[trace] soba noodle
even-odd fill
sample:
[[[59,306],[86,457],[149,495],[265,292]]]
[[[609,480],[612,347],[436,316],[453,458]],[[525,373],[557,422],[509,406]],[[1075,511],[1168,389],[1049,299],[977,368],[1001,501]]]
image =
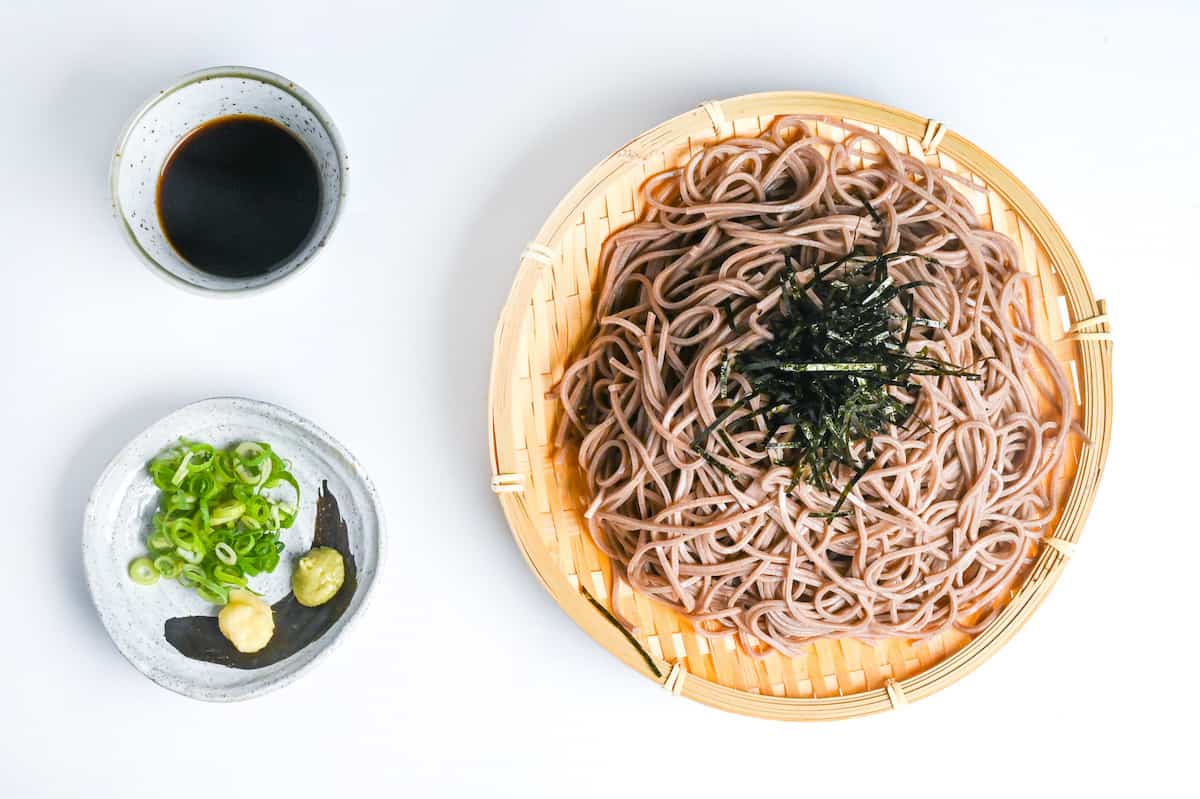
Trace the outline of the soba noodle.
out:
[[[925,638],[948,628],[977,629],[993,613],[1057,511],[1049,480],[1061,465],[1072,425],[1070,392],[1062,368],[1034,330],[1030,284],[1011,239],[981,226],[971,205],[952,183],[963,179],[899,152],[882,136],[829,120],[845,132],[840,143],[817,136],[814,118],[781,117],[759,136],[730,139],[701,149],[683,166],[651,177],[643,187],[646,209],[640,220],[605,241],[594,334],[561,380],[560,453],[575,452],[589,491],[586,519],[594,541],[633,589],[678,609],[706,635],[738,634],[748,651],[795,653],[813,638]],[[889,429],[870,442],[877,459],[848,495],[846,517],[823,518],[837,498],[802,482],[790,490],[792,469],[774,464],[763,449],[764,425],[750,416],[755,400],[733,435],[708,439],[709,460],[690,449],[695,438],[731,403],[717,389],[723,352],[749,349],[772,335],[765,324],[779,303],[781,276],[790,258],[802,277],[854,250],[869,254],[905,251],[932,257],[894,259],[889,268],[896,281],[927,281],[914,292],[914,314],[947,323],[914,335],[912,346],[953,364],[977,364],[978,381],[919,375],[913,415],[921,422]],[[728,382],[750,392],[746,378],[734,371]],[[715,458],[736,476],[714,467]]]

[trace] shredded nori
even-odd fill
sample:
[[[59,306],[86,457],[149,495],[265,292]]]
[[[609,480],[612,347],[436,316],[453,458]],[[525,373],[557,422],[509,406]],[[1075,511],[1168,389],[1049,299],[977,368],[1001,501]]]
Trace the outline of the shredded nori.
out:
[[[860,193],[858,198],[863,204],[868,213],[875,223],[882,225],[883,223],[883,219],[867,198],[866,196]]]
[[[584,587],[580,584],[580,591],[591,605],[595,608],[612,624],[616,627],[641,656],[652,673],[658,678],[662,678],[663,674],[651,655],[622,623]]]
[[[730,352],[727,348],[723,353],[723,357],[719,372],[719,397],[723,399],[728,397],[728,379],[730,372],[731,365],[732,365]]]
[[[768,432],[763,446],[773,463],[793,468],[792,489],[802,480],[825,492],[839,491],[836,502],[826,518],[845,514],[840,510],[851,490],[876,461],[871,439],[891,426],[907,426],[916,404],[899,398],[890,389],[895,386],[913,397],[920,387],[910,379],[916,375],[952,376],[977,381],[979,375],[929,355],[926,348],[909,352],[914,327],[945,328],[944,322],[915,316],[913,292],[929,283],[918,281],[897,284],[889,274],[888,263],[902,257],[930,258],[914,253],[895,252],[878,255],[853,254],[813,270],[813,276],[801,286],[793,261],[781,278],[781,297],[776,313],[765,321],[774,338],[735,355],[725,351],[719,373],[719,399],[732,401],[692,442],[692,449],[729,478],[735,473],[708,450],[705,443],[715,430],[734,456],[729,436],[752,429],[756,417],[764,420]],[[752,387],[750,394],[729,398],[729,372],[740,373]],[[839,469],[850,469],[853,477],[839,490],[835,485]],[[856,446],[865,440],[860,457],[855,455]],[[750,406],[754,398],[761,399],[756,410]]]

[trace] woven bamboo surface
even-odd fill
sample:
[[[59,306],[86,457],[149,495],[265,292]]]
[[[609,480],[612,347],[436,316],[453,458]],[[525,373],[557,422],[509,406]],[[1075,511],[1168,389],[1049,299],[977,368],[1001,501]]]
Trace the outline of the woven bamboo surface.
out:
[[[968,673],[1006,641],[1037,608],[1067,562],[1092,503],[1108,449],[1111,424],[1111,340],[1104,302],[1095,300],[1078,259],[1053,219],[1027,188],[986,153],[936,121],[856,98],[805,92],[777,92],[706,103],[639,136],[593,169],[561,202],[522,255],[519,270],[496,331],[489,403],[493,488],[530,567],[567,613],[597,641],[632,667],[681,695],[724,709],[755,716],[796,720],[843,718],[891,709],[932,693]],[[1045,546],[1015,586],[1003,611],[975,637],[952,630],[925,641],[821,640],[799,657],[750,658],[732,638],[704,639],[673,610],[623,588],[616,599],[624,617],[638,620],[638,646],[598,608],[609,603],[608,568],[583,526],[581,484],[573,468],[556,466],[551,446],[560,409],[548,394],[591,326],[601,244],[610,233],[634,221],[641,210],[640,186],[648,176],[684,162],[697,149],[729,135],[755,135],[776,116],[789,113],[820,114],[881,132],[900,149],[973,179],[988,190],[963,190],[974,203],[984,225],[1006,233],[1019,244],[1024,268],[1038,276],[1034,315],[1074,384],[1083,437],[1074,436],[1067,468],[1055,488],[1066,499]],[[819,125],[819,133],[838,139],[838,127]]]

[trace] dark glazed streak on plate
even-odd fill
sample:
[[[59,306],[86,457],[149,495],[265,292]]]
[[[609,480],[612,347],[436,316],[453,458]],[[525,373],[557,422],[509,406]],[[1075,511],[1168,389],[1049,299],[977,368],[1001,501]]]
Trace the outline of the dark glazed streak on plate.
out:
[[[318,497],[314,536],[309,548],[321,546],[333,548],[343,555],[345,563],[345,578],[343,586],[331,600],[317,607],[306,607],[300,604],[291,592],[272,606],[276,626],[273,638],[263,650],[252,654],[239,653],[221,633],[216,616],[196,616],[171,618],[165,623],[164,634],[167,641],[186,657],[238,669],[257,669],[272,665],[294,655],[327,632],[347,610],[357,588],[357,567],[349,545],[347,524],[340,514],[336,497],[329,490],[327,481],[323,481]]]

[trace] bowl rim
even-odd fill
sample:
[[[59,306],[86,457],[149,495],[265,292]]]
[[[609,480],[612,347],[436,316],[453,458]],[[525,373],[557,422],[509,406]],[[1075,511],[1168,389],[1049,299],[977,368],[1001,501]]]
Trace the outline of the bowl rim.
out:
[[[282,406],[241,396],[214,396],[186,404],[157,419],[134,436],[114,454],[99,476],[91,491],[84,511],[80,546],[90,599],[110,639],[125,660],[155,684],[188,698],[217,703],[230,703],[256,698],[289,685],[304,675],[341,644],[348,632],[367,608],[383,573],[388,551],[386,521],[380,495],[365,468],[346,447],[312,422]],[[87,551],[101,500],[101,488],[113,478],[126,453],[144,438],[182,413],[208,405],[222,408],[238,404],[279,417],[286,423],[333,448],[362,483],[370,502],[377,525],[374,569],[365,585],[360,581],[357,591],[358,605],[343,616],[344,621],[338,629],[328,631],[313,642],[327,638],[325,643],[308,661],[268,682],[256,684],[233,695],[219,690],[194,690],[188,682],[169,679],[144,661],[113,630],[114,621],[106,605],[101,602],[97,576]]]
[[[148,99],[132,113],[118,135],[109,170],[109,188],[112,211],[126,241],[140,259],[152,272],[172,285],[201,296],[231,299],[259,294],[280,285],[309,268],[325,248],[319,248],[291,269],[255,286],[242,288],[217,288],[198,285],[167,270],[141,246],[126,217],[120,201],[118,188],[123,154],[130,136],[145,114],[178,91],[188,86],[213,78],[240,78],[249,79],[272,86],[290,95],[315,117],[328,134],[339,161],[340,191],[324,239],[329,240],[338,226],[347,200],[349,179],[348,156],[339,130],[323,106],[300,85],[274,72],[249,66],[226,65],[207,68],[185,74]]]
[[[514,366],[523,346],[521,330],[547,265],[554,263],[554,248],[584,207],[606,190],[608,180],[630,166],[643,164],[643,148],[656,153],[663,143],[690,135],[705,143],[729,137],[727,122],[754,117],[772,117],[793,113],[832,117],[882,127],[919,141],[933,136],[938,142],[935,148],[985,181],[1026,223],[1062,279],[1065,299],[1073,319],[1101,318],[1105,304],[1095,299],[1079,259],[1056,222],[1032,192],[991,155],[937,121],[876,102],[844,95],[803,91],[777,91],[744,95],[703,103],[640,134],[590,170],[562,197],[524,253],[496,328],[488,398],[488,444],[494,488],[512,534],[528,565],[565,613],[594,640],[633,669],[687,697],[719,709],[762,718],[803,721],[849,718],[885,711],[932,694],[970,673],[1006,642],[1036,610],[1060,574],[1088,515],[1107,455],[1112,425],[1111,347],[1105,322],[1098,333],[1077,339],[1083,429],[1091,444],[1081,448],[1077,469],[1053,534],[1066,539],[1066,547],[1043,546],[1011,600],[994,619],[961,648],[904,679],[887,681],[886,686],[833,697],[784,697],[737,689],[689,674],[680,691],[669,662],[655,657],[662,675],[655,675],[636,650],[586,602],[541,541],[534,516],[519,487],[508,481],[514,471],[523,475],[538,464],[514,463],[512,452],[502,453],[504,437],[513,438],[512,431],[496,427],[497,404],[510,402]]]

